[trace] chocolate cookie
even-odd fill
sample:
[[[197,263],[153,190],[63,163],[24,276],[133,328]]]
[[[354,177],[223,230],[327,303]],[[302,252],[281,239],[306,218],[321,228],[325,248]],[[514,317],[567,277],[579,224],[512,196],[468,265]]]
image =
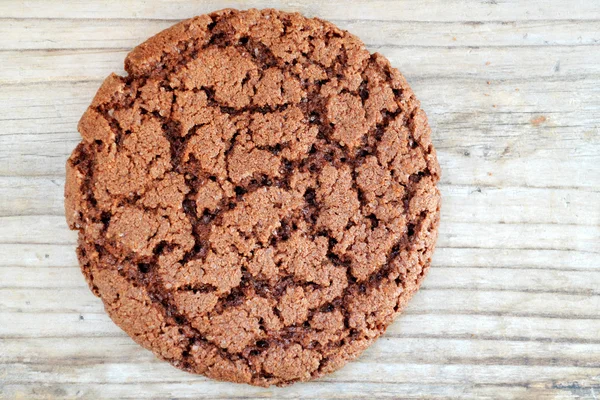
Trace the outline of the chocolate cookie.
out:
[[[112,74],[106,79],[78,125],[83,139],[68,160],[65,207],[69,227],[79,231],[78,259],[92,291],[101,298],[110,317],[137,342],[179,368],[218,379],[264,386],[309,380],[340,368],[380,336],[417,290],[429,266],[437,232],[440,198],[436,185],[440,174],[426,116],[404,78],[382,55],[369,53],[357,38],[327,22],[275,10],[221,11],[180,22],[135,48],[125,59],[126,78]]]

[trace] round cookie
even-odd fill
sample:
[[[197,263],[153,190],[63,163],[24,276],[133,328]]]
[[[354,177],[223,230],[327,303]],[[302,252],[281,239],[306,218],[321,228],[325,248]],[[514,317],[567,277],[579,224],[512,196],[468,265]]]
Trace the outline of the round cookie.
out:
[[[440,173],[426,116],[404,78],[382,55],[369,53],[359,39],[327,22],[274,10],[228,10],[186,20],[156,35],[134,49],[125,59],[126,78],[113,74],[106,79],[78,125],[83,139],[67,162],[65,206],[68,225],[79,232],[78,260],[92,291],[101,298],[110,317],[137,342],[179,368],[217,379],[266,386],[309,380],[340,368],[380,336],[417,290],[430,264],[439,222],[440,196],[436,185]]]

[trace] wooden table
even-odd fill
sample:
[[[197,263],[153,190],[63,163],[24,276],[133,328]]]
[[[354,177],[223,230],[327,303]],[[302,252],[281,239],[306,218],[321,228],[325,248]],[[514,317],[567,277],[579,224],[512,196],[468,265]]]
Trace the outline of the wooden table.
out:
[[[7,0],[0,2],[0,380],[0,399],[105,398],[348,398],[352,397],[443,398],[597,398],[600,394],[600,6],[598,0],[379,1],[333,0],[316,2],[288,1],[64,1],[60,2]],[[99,300],[90,293],[80,273],[74,251],[76,235],[68,230],[63,215],[64,161],[80,139],[75,125],[104,77],[112,71],[123,73],[122,62],[127,52],[142,40],[181,19],[225,7],[277,7],[331,20],[361,37],[371,50],[381,52],[405,74],[428,113],[442,169],[443,216],[434,265],[425,284],[401,318],[361,358],[336,373],[311,383],[267,389],[217,382],[178,371],[135,344],[110,321]]]

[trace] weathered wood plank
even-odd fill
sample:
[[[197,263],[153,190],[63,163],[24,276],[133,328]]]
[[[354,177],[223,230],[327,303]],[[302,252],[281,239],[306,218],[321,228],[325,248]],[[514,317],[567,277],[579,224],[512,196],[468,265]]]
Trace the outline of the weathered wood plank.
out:
[[[454,221],[458,222],[471,221],[495,223],[499,222],[512,223],[546,223],[569,224],[600,225],[600,210],[597,206],[600,202],[600,193],[579,191],[570,189],[523,188],[505,187],[500,188],[488,187],[441,185],[441,190],[443,198],[442,218],[446,221]],[[495,210],[492,214],[489,210]]]
[[[581,367],[599,367],[594,353],[600,349],[600,343],[582,344],[576,343],[529,342],[505,340],[496,340],[425,338],[408,338],[390,337],[386,336],[373,345],[373,349],[361,357],[361,362],[395,363],[420,364],[464,364],[477,362],[487,365],[499,365],[514,364],[515,359],[528,359],[530,365],[573,365]],[[142,348],[126,335],[93,338],[93,346],[83,349],[84,342],[92,340],[81,338],[53,338],[13,339],[9,344],[0,344],[0,363],[7,364],[18,363],[40,365],[47,365],[71,363],[75,365],[89,365],[104,361],[108,363],[159,363],[152,353]],[[423,348],[432,348],[433,352],[423,352]]]
[[[357,36],[365,43],[372,46],[384,45],[393,46],[421,47],[510,46],[582,46],[599,44],[600,38],[596,21],[582,20],[576,24],[568,20],[535,21],[529,20],[504,22],[494,21],[479,22],[463,21],[447,21],[443,22],[429,21],[376,21],[336,19],[332,21]],[[149,37],[174,24],[178,20],[108,19],[9,19],[0,19],[0,50],[65,49],[132,48]]]
[[[581,186],[591,188],[600,187],[600,137],[596,123],[598,108],[594,108],[594,101],[600,94],[596,85],[585,82],[576,85],[576,92],[564,92],[565,82],[507,82],[473,87],[461,80],[444,83],[437,79],[430,86],[420,81],[414,86],[428,111],[443,170],[443,183],[466,185],[523,186]],[[64,161],[80,139],[74,128],[97,84],[78,84],[72,87],[64,83],[59,86],[36,85],[15,91],[14,107],[1,112],[0,118],[5,119],[4,135],[0,134],[0,148],[4,148],[4,154],[0,154],[0,175],[31,175],[62,176],[64,172]],[[487,102],[484,90],[489,90],[498,106]],[[54,104],[54,95],[44,94],[56,90],[59,100]],[[8,104],[13,104],[8,92],[2,92]],[[468,111],[460,112],[459,104],[467,104]],[[440,91],[454,94],[450,97],[437,95]],[[564,103],[565,112],[557,112]],[[60,101],[77,103],[62,105]],[[29,101],[34,109],[26,108]],[[20,114],[26,118],[15,119]],[[13,140],[17,133],[20,140]]]
[[[64,215],[64,209],[63,194],[64,192],[64,178],[57,179],[39,178],[0,177],[0,216],[17,215]]]
[[[427,48],[417,47],[392,47],[391,46],[369,46],[369,50],[383,53],[391,63],[409,77],[429,78],[438,77],[485,77],[490,80],[497,79],[521,78],[530,76],[545,77],[556,77],[558,73],[563,78],[599,77],[600,66],[594,62],[593,52],[586,46],[575,47],[571,46],[557,47],[550,53],[545,47],[485,48],[468,48],[444,47],[436,48],[434,52]],[[7,84],[58,81],[75,81],[103,79],[112,72],[123,74],[122,64],[128,49],[86,49],[76,50],[70,49],[53,51],[39,50],[9,50],[2,52],[5,64],[0,76],[0,84]],[[519,68],[515,68],[514,59],[519,59]]]
[[[370,350],[360,357],[361,363],[394,364],[414,364],[445,365],[468,364],[495,365],[513,365],[524,359],[528,360],[527,365],[534,366],[573,366],[587,368],[599,368],[600,364],[595,354],[600,348],[600,343],[585,344],[577,343],[529,342],[503,340],[449,339],[441,338],[405,338],[385,337],[375,343]],[[0,345],[0,364],[25,364],[35,368],[44,368],[41,366],[68,365],[85,368],[98,363],[113,364],[157,364],[161,362],[127,337],[102,337],[93,339],[93,349],[82,352],[83,340],[47,339],[26,339],[12,340],[9,345]]]
[[[403,314],[387,329],[386,336],[393,337],[421,337],[489,340],[536,341],[548,341],[578,343],[594,343],[598,342],[597,332],[600,327],[600,319],[580,319],[576,320],[544,317],[531,317],[496,315],[477,315],[455,314],[441,315],[421,314]]]
[[[453,248],[438,246],[434,254],[433,263],[434,268],[464,268],[481,269],[500,268],[510,274],[512,270],[524,269],[529,270],[591,271],[597,271],[599,267],[598,257],[595,253],[549,249],[532,250],[522,249]],[[59,245],[55,244],[0,244],[0,267],[45,268],[63,268],[67,267],[78,268],[78,263],[75,255],[74,244]]]
[[[25,51],[6,51],[1,54],[5,63],[0,76],[0,84],[36,82],[46,82],[59,80],[66,81],[78,81],[103,79],[113,71],[121,75],[125,74],[122,65],[128,50],[104,50],[93,50]]]
[[[78,266],[66,266],[64,267],[55,267],[51,268],[45,267],[1,267],[2,275],[2,279],[0,282],[0,288],[12,288],[10,289],[35,287],[38,288],[83,288],[87,286]],[[3,293],[8,297],[12,294]]]
[[[12,86],[10,90],[0,90],[0,101],[4,105],[0,109],[0,119],[4,125],[0,135],[20,135],[28,133],[44,135],[50,133],[65,132],[76,133],[78,120],[86,109],[95,93],[101,85],[102,80],[88,82],[70,83],[53,82]]]
[[[584,294],[567,294],[548,292],[528,292],[500,290],[431,289],[420,292],[412,301],[405,313],[410,314],[455,314],[524,316],[575,319],[600,319],[598,312],[600,308],[600,296]],[[103,314],[104,310],[100,301],[92,295],[87,287],[72,288],[49,288],[7,289],[0,289],[0,311],[19,313],[92,313]]]
[[[76,244],[77,234],[69,230],[66,224],[65,218],[60,216],[47,216],[43,217],[37,216],[19,216],[15,217],[0,217],[0,243],[43,244]]]
[[[534,293],[548,293],[599,296],[600,292],[597,283],[600,279],[600,271],[570,271],[523,269],[506,271],[501,268],[450,268],[439,266],[434,266],[421,290],[454,290],[462,289],[471,291],[475,290],[508,291]],[[17,307],[27,296],[21,292],[31,288],[50,289],[58,290],[88,288],[77,266],[71,267],[40,268],[24,267],[2,267],[3,278],[0,282],[0,291],[5,297],[10,299],[14,297],[18,299],[13,307]]]
[[[597,284],[600,280],[600,271],[570,271],[527,269],[515,269],[507,271],[502,268],[451,268],[434,265],[421,290],[449,290],[462,289],[471,291],[476,290],[509,291],[535,293],[541,292],[547,293],[600,296],[600,289]],[[70,266],[49,268],[45,267],[18,267],[6,266],[1,268],[3,277],[0,283],[0,292],[9,299],[15,296],[20,299],[16,304],[21,304],[20,297],[27,298],[18,291],[31,288],[50,289],[60,290],[65,289],[88,288],[77,266]]]
[[[288,11],[297,11],[309,16],[318,16],[325,19],[395,20],[422,21],[485,21],[506,20],[510,21],[525,20],[581,20],[600,19],[600,12],[594,3],[584,0],[574,0],[565,11],[565,3],[558,0],[521,2],[517,0],[497,2],[452,0],[441,3],[435,0],[425,0],[417,3],[407,0],[398,1],[380,0],[367,2],[354,0],[337,0],[317,3],[305,0],[264,0],[257,2],[226,0],[192,1],[174,1],[163,0],[148,2],[123,1],[113,0],[102,2],[79,2],[75,0],[62,1],[55,4],[41,0],[29,1],[12,0],[1,2],[0,15],[9,18],[137,18],[180,19],[209,12],[223,8],[276,8]]]
[[[497,81],[481,79],[466,79],[457,77],[424,79],[409,76],[411,83],[430,119],[440,129],[459,129],[466,139],[476,140],[478,144],[488,144],[502,138],[523,136],[523,129],[548,142],[574,146],[573,140],[577,139],[598,144],[592,140],[595,135],[585,129],[566,129],[585,125],[592,129],[600,117],[598,109],[595,105],[600,92],[600,87],[594,83],[600,80],[583,80],[569,81],[565,79],[549,80],[532,77],[528,79],[509,79]],[[101,83],[100,79],[88,82],[59,82],[53,81],[28,85],[11,86],[10,90],[0,91],[0,101],[5,105],[0,110],[0,120],[4,122],[0,135],[44,134],[66,132],[73,134],[76,130],[77,123]],[[436,145],[446,147],[452,135],[440,134],[435,137]],[[560,134],[540,134],[547,130],[563,130]],[[484,136],[480,130],[464,129],[470,127],[487,128]],[[511,123],[520,127],[513,131],[505,126]],[[465,150],[466,143],[459,147]],[[538,120],[543,116],[547,120]]]
[[[69,267],[77,266],[77,260],[74,249],[74,245],[70,244],[64,245],[40,244],[0,244],[0,254],[3,254],[0,258],[0,267],[11,266],[17,267],[40,268]]]
[[[404,398],[411,399],[436,398],[485,399],[489,400],[504,399],[547,400],[581,398],[591,398],[599,390],[563,379],[558,383],[539,383],[532,385],[506,383],[494,385],[477,384],[465,379],[462,384],[388,383],[378,383],[334,382],[318,381],[300,384],[284,388],[250,388],[220,382],[200,380],[196,382],[136,383],[131,382],[122,384],[106,383],[98,384],[82,383],[58,384],[54,383],[34,386],[25,384],[6,384],[3,390],[9,398],[20,396],[29,399],[44,399],[59,397],[94,399],[105,397],[123,399],[161,398],[226,399],[244,399],[267,398],[290,399],[320,399],[332,397],[338,399],[354,399],[362,397],[375,398]]]
[[[565,187],[584,187],[596,190],[600,176],[600,166],[597,155],[584,156],[577,158],[565,156],[565,150],[561,153],[560,149],[548,150],[540,149],[532,153],[518,158],[505,160],[489,157],[477,158],[475,162],[470,159],[471,154],[463,156],[448,153],[442,150],[437,151],[442,169],[446,173],[442,177],[441,184],[491,186],[517,186],[558,188]],[[483,153],[488,151],[484,148],[477,150]],[[586,143],[582,143],[581,148],[585,147]],[[509,125],[506,129],[513,129]]]
[[[438,155],[443,173],[441,183],[449,185],[476,186],[497,186],[501,187],[512,186],[563,188],[585,188],[595,191],[600,187],[600,151],[597,151],[595,128],[582,132],[582,128],[575,128],[584,138],[589,134],[589,139],[582,141],[571,141],[571,146],[548,148],[541,147],[535,148],[536,139],[540,138],[529,128],[523,129],[521,125],[505,125],[504,130],[521,130],[522,134],[518,139],[497,140],[494,145],[490,144],[471,146],[467,140],[456,137],[447,141],[455,142],[455,148],[438,148]],[[64,166],[67,158],[80,140],[79,135],[75,132],[67,134],[53,133],[47,135],[29,134],[19,135],[19,141],[12,137],[0,135],[0,147],[5,148],[5,154],[0,156],[0,176],[44,176],[56,179],[64,176]],[[558,137],[563,133],[568,134],[565,129],[550,129],[549,133]],[[451,126],[444,129],[436,129],[436,136],[441,136],[452,130]],[[473,126],[473,130],[486,130],[485,126]]]
[[[535,223],[571,224],[582,225],[600,225],[600,193],[575,189],[562,189],[515,187],[488,187],[441,185],[441,190],[444,201],[441,218],[445,221],[460,222],[481,222],[518,224]],[[64,216],[63,194],[64,188],[64,178],[23,177],[0,177],[0,217],[27,215],[54,216]],[[498,211],[490,214],[489,209],[494,209]]]
[[[387,334],[373,345],[373,349],[360,358],[362,362],[436,364],[462,364],[478,362],[489,365],[499,365],[514,364],[516,359],[527,359],[530,365],[572,365],[582,367],[598,367],[598,361],[594,353],[600,350],[600,342],[578,343],[553,342],[548,340],[528,341],[502,337],[480,339],[477,334],[470,338],[421,337]],[[16,363],[45,365],[72,363],[78,365],[89,365],[104,361],[108,363],[159,363],[152,353],[144,349],[125,334],[92,338],[87,337],[35,338],[16,338],[0,343],[0,363],[7,364]],[[423,352],[423,348],[431,348],[433,352]],[[85,346],[86,342],[94,345]]]
[[[598,270],[600,265],[597,254],[588,252],[582,252],[551,249],[496,249],[474,248],[444,248],[437,246],[434,254],[433,261],[434,266],[440,265],[445,267],[486,268],[496,267],[501,268],[507,272],[511,269],[555,269],[564,271],[575,270]]]
[[[0,337],[10,342],[10,337],[41,337],[84,336],[89,337],[122,335],[124,334],[111,320],[106,313],[86,313],[82,311],[81,313],[49,313],[45,312],[33,314],[29,313],[8,312],[0,310],[0,316],[2,323],[0,326]],[[93,299],[91,292],[80,300]]]
[[[492,224],[462,223],[445,222],[440,229],[440,237],[437,243],[441,247],[465,247],[519,249],[529,248],[575,250],[599,253],[600,226],[584,227],[573,225],[539,224],[522,225],[516,224]]]
[[[594,384],[593,377],[600,372],[600,368],[594,367],[517,365],[489,365],[467,364],[446,365],[430,364],[406,364],[399,360],[395,363],[361,362],[351,363],[333,374],[323,377],[320,381],[339,382],[392,383],[406,383],[419,382],[425,384],[447,384],[467,379],[468,382],[476,381],[481,384],[523,384],[553,380],[560,381],[567,377],[571,380],[576,380],[584,384]],[[140,364],[125,363],[113,364],[108,363],[78,366],[76,374],[69,365],[56,365],[50,366],[30,364],[12,364],[8,366],[0,366],[0,371],[4,370],[6,384],[77,383],[123,383],[130,382],[141,383],[164,382],[167,375],[178,382],[200,382],[206,379],[176,370],[166,362]],[[375,350],[369,348],[367,352]]]
[[[533,269],[505,270],[501,268],[446,268],[434,265],[422,289],[427,290],[451,289],[480,290],[498,290],[573,294],[590,295],[600,295],[600,288],[597,284],[600,280],[600,271],[579,271],[539,270]]]
[[[449,314],[444,315],[426,314],[403,314],[387,329],[386,337],[410,338],[416,337],[491,340],[497,340],[581,343],[595,343],[599,341],[597,335],[600,325],[600,319],[567,319],[544,317],[493,315]],[[89,338],[106,337],[128,337],[110,319],[106,314],[84,313],[10,313],[0,311],[0,315],[6,323],[0,326],[0,337],[9,340],[35,338],[72,338],[87,343]],[[82,345],[82,352],[88,346]]]
[[[447,221],[440,226],[440,236],[437,243],[438,247],[517,249],[545,249],[568,250],[596,253],[600,252],[598,245],[600,238],[600,226],[544,224],[521,224],[457,222]],[[63,216],[19,216],[15,217],[0,217],[0,243],[33,244],[76,244],[76,233],[67,229],[66,222]]]

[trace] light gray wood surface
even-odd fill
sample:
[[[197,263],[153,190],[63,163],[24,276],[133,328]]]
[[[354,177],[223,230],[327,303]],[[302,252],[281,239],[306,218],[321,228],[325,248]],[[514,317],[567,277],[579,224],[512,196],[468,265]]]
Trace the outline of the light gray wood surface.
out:
[[[44,1],[3,0],[0,9],[0,399],[109,398],[392,398],[457,398],[597,399],[600,395],[600,4],[599,0],[373,1],[345,0],[311,2],[293,1]],[[406,311],[362,357],[341,370],[315,382],[267,389],[217,382],[178,371],[135,344],[110,321],[99,300],[90,293],[80,273],[74,251],[76,235],[67,229],[63,214],[64,161],[80,139],[75,125],[101,82],[111,72],[123,73],[122,62],[130,48],[179,20],[225,7],[275,7],[331,20],[361,37],[371,50],[384,54],[404,73],[428,113],[442,169],[443,214],[438,245],[429,277]]]

